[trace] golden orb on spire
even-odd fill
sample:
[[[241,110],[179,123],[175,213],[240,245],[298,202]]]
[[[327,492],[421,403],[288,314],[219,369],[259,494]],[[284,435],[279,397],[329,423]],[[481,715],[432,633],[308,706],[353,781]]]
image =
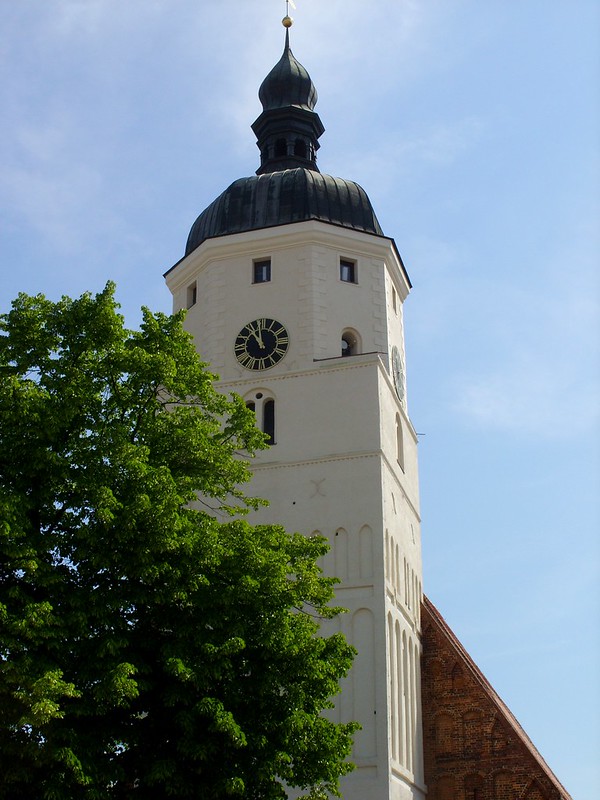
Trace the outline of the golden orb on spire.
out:
[[[289,29],[293,24],[293,19],[288,15],[286,15],[282,20],[282,24],[285,28]]]

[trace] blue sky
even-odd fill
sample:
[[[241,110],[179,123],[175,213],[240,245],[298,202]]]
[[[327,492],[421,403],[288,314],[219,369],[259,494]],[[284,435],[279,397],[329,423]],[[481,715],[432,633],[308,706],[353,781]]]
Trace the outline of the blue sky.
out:
[[[388,4],[340,0],[297,0],[291,47],[313,77],[319,93],[318,111],[326,127],[318,157],[321,171],[356,180],[367,190],[386,234],[394,237],[415,286],[406,307],[408,395],[411,417],[421,437],[420,451],[425,589],[575,800],[596,800],[600,793],[600,548],[600,308],[600,156],[600,4],[595,0],[400,0]],[[284,1],[250,0],[238,4],[201,0],[0,0],[0,256],[0,306],[3,311],[18,292],[77,295],[114,279],[128,324],[138,325],[140,304],[168,312],[171,302],[161,274],[181,257],[189,228],[200,211],[235,178],[254,173],[259,159],[250,125],[259,114],[258,85],[282,53]]]

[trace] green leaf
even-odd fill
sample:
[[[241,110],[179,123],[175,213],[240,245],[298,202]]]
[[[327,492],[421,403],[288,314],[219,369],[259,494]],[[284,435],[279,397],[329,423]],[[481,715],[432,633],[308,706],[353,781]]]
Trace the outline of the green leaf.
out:
[[[265,800],[285,797],[284,785],[300,787],[312,800],[339,792],[339,778],[351,768],[347,761],[355,725],[335,725],[323,716],[352,662],[353,651],[341,636],[321,637],[319,621],[341,611],[331,607],[334,581],[323,576],[316,562],[328,549],[323,538],[289,534],[279,526],[250,526],[241,516],[264,501],[246,496],[249,457],[267,444],[241,398],[221,395],[182,325],[183,314],[169,316],[144,310],[140,331],[125,329],[114,296],[114,285],[108,284],[102,293],[58,300],[20,295],[0,318],[0,770],[0,800],[22,797],[97,800],[128,797],[260,797]]]

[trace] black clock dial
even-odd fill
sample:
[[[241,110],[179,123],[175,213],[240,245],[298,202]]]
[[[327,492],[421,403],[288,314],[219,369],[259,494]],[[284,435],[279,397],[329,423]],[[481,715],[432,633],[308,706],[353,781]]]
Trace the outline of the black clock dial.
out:
[[[234,349],[236,357],[242,366],[251,370],[261,370],[268,369],[278,363],[286,354],[289,344],[289,338],[286,328],[279,322],[269,318],[261,318],[250,322],[242,328],[235,341]]]

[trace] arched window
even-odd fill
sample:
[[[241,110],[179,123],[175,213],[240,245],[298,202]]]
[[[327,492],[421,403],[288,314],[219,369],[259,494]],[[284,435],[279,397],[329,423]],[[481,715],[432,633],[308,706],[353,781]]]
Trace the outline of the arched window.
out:
[[[268,437],[267,442],[271,446],[276,444],[275,407],[275,399],[271,394],[265,391],[257,390],[252,390],[245,398],[246,407],[255,413],[257,427],[265,433]]]
[[[501,722],[497,719],[494,723],[491,732],[491,746],[493,754],[499,754],[505,751],[508,745],[508,739],[504,728]]]
[[[268,438],[268,444],[272,445],[275,444],[275,401],[272,399],[267,399],[263,404],[263,425],[262,429]]]
[[[457,662],[451,671],[452,689],[456,691],[462,691],[465,687],[465,681],[464,674],[460,666]]]
[[[435,659],[431,661],[429,668],[429,672],[436,683],[444,678],[446,674],[445,670],[443,667],[442,663],[439,659]]]
[[[446,714],[441,714],[436,721],[436,748],[437,754],[447,754],[452,752],[454,748],[454,738],[453,733],[454,725],[452,717]]]
[[[360,338],[357,332],[351,329],[347,329],[342,333],[341,342],[341,354],[343,357],[356,355],[361,352]]]
[[[275,141],[275,146],[274,153],[275,157],[283,157],[287,155],[287,144],[285,139],[279,139]]]
[[[405,468],[404,447],[403,429],[402,420],[400,414],[396,414],[396,433],[397,455],[397,462],[404,473]]]
[[[358,565],[358,575],[363,578],[371,577],[373,573],[373,534],[372,529],[367,525],[363,525],[359,532],[358,541],[359,562]]]
[[[418,580],[416,575],[413,571],[413,609],[416,616],[419,605]]]
[[[385,541],[385,554],[386,558],[385,563],[385,569],[386,577],[390,583],[394,583],[393,582],[390,557],[390,539],[389,532],[386,528]]]
[[[464,793],[465,800],[483,800],[483,777],[477,774],[472,774],[465,777],[465,795]]]
[[[303,158],[307,158],[307,146],[305,141],[301,139],[296,139],[294,145],[294,155]]]
[[[452,776],[445,776],[440,778],[438,782],[436,791],[434,796],[435,800],[455,800],[455,778]]]
[[[538,783],[534,780],[528,789],[525,795],[525,800],[546,800],[546,796],[541,789]]]
[[[335,571],[336,577],[343,580],[347,578],[349,573],[349,539],[347,531],[343,528],[338,528],[335,533],[335,538],[333,545],[335,560]]]
[[[398,760],[402,765],[406,765],[407,761],[405,742],[406,732],[404,721],[406,710],[404,691],[405,678],[403,672],[402,637],[401,629],[398,620],[396,620],[394,630],[395,659],[396,667],[397,699],[398,710],[397,721],[398,753]]]
[[[480,753],[482,749],[482,739],[481,716],[478,711],[472,711],[463,714],[463,735],[464,753],[474,755]]]
[[[410,670],[409,677],[410,685],[409,689],[410,699],[410,738],[409,761],[408,768],[413,772],[415,771],[416,763],[417,748],[416,731],[416,705],[417,701],[416,688],[416,667],[415,660],[416,649],[414,646],[412,638],[409,638],[409,666]]]
[[[495,775],[493,784],[494,788],[493,800],[509,800],[514,797],[513,786],[513,776],[507,772],[502,772]]]
[[[387,621],[388,623],[388,642],[389,664],[389,683],[390,705],[390,722],[392,745],[392,755],[393,759],[398,760],[398,726],[397,722],[398,716],[398,705],[397,693],[398,687],[396,677],[397,673],[395,660],[396,652],[394,637],[394,627],[391,613],[388,613]]]

